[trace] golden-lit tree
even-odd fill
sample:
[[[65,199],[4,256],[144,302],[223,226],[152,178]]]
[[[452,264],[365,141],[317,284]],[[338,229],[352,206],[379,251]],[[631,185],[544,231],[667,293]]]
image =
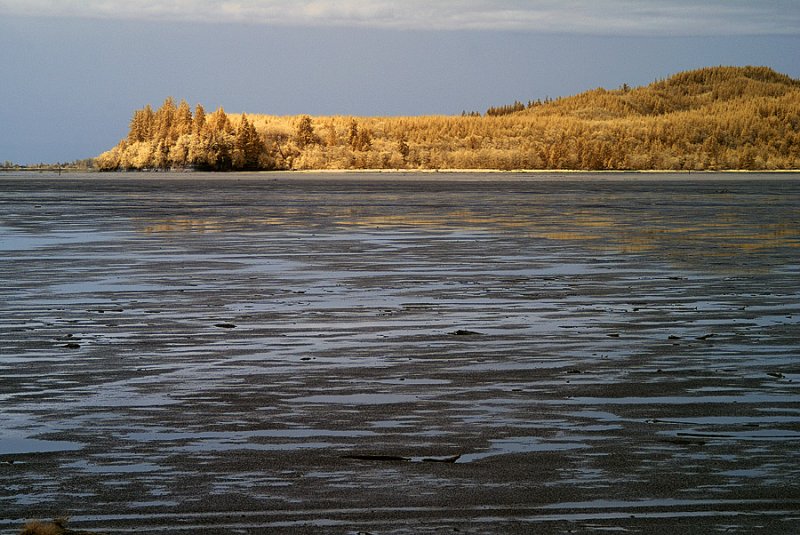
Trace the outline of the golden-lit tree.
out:
[[[142,110],[136,110],[130,123],[128,139],[130,143],[145,141],[150,139],[153,128],[154,115],[150,105],[146,105]]]
[[[189,105],[185,100],[181,100],[176,111],[174,130],[174,139],[176,140],[181,136],[191,134],[193,123],[193,118],[191,109]]]
[[[320,140],[315,131],[312,118],[308,115],[304,115],[299,118],[294,136],[294,140],[298,147],[302,149],[315,144],[319,143]]]

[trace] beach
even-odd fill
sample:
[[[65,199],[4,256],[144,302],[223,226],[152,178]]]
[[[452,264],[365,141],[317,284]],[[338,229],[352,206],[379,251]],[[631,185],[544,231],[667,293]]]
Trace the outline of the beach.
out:
[[[0,177],[0,533],[16,533],[27,519],[70,516],[70,526],[102,533],[461,533],[673,532],[794,533],[800,521],[800,356],[800,175],[679,174],[295,173],[211,174],[115,173]]]

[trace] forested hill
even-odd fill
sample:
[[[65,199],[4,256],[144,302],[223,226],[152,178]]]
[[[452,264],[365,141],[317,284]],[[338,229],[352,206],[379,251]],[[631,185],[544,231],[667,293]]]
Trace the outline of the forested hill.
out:
[[[737,169],[760,170],[800,168],[800,82],[765,67],[716,67],[684,72],[642,87],[631,88],[624,84],[614,91],[600,88],[554,100],[533,100],[489,108],[485,114],[472,113],[456,116],[392,117],[320,117],[241,114],[230,116],[221,108],[208,115],[200,104],[192,110],[187,103],[168,98],[157,111],[148,106],[134,113],[127,138],[95,160],[99,169],[187,168],[217,170],[262,169],[459,169],[696,170]]]
[[[526,113],[540,116],[552,114],[587,119],[633,118],[693,111],[708,114],[719,110],[719,105],[726,107],[735,106],[742,114],[754,113],[748,108],[758,101],[762,104],[779,104],[778,99],[791,95],[783,104],[789,105],[797,96],[796,92],[800,90],[800,80],[796,80],[765,67],[716,67],[684,72],[646,86],[631,89],[624,83],[618,90],[610,91],[600,88],[577,95],[556,100],[542,106],[540,102],[530,102]]]

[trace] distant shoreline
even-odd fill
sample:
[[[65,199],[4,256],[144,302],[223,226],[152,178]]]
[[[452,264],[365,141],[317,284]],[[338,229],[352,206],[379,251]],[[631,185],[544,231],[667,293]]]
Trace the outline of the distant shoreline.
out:
[[[759,171],[752,170],[686,171],[664,170],[571,170],[557,169],[553,170],[447,169],[375,169],[235,171],[156,170],[148,171],[108,171],[65,169],[21,169],[0,169],[0,179],[19,178],[36,178],[57,180],[61,178],[94,180],[104,178],[126,178],[140,180],[206,180],[323,179],[336,180],[401,179],[431,181],[452,179],[456,181],[480,182],[495,179],[499,181],[542,181],[569,178],[604,181],[614,180],[637,181],[650,181],[654,180],[677,181],[692,179],[715,178],[729,180],[752,180],[756,177],[762,177],[767,180],[800,180],[800,169]]]
[[[657,174],[783,174],[800,173],[800,169],[773,169],[769,170],[737,169],[676,170],[668,169],[510,169],[488,168],[393,168],[323,169],[288,169],[212,171],[189,169],[158,169],[101,171],[96,169],[84,169],[52,166],[54,167],[26,167],[0,168],[0,173],[24,172],[29,173],[74,173],[115,175],[120,174],[142,175],[159,174],[212,174],[220,176],[246,174],[274,174],[278,173],[305,174],[319,173],[328,174],[451,174],[476,173],[497,174]]]

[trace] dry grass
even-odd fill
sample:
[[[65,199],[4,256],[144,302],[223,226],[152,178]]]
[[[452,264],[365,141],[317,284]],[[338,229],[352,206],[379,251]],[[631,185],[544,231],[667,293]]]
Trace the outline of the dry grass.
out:
[[[101,533],[70,529],[67,526],[69,519],[65,517],[61,517],[49,522],[35,520],[27,522],[20,531],[20,535],[103,535]]]

